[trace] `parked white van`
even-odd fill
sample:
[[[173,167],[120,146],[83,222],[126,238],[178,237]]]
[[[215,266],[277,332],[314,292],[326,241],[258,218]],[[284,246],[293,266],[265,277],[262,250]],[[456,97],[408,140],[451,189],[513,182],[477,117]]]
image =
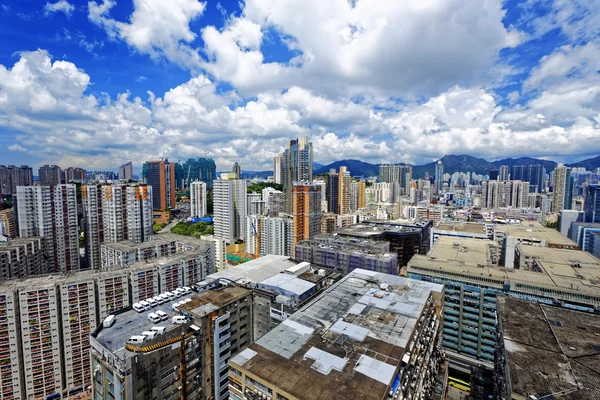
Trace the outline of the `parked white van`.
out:
[[[156,336],[158,336],[162,335],[166,331],[166,327],[158,326],[156,326],[151,328],[152,331],[156,332]]]
[[[108,328],[112,326],[114,324],[115,320],[115,316],[113,315],[109,315],[109,316],[105,318],[103,322],[103,326],[104,328]]]
[[[184,289],[185,294],[188,294],[192,292],[192,289],[189,287],[182,287],[183,291]]]
[[[150,313],[148,316],[148,320],[152,322],[153,323],[158,323],[162,320],[160,316],[155,313]]]
[[[182,288],[178,288],[174,290],[174,294],[178,297],[184,296],[185,292]]]
[[[152,340],[156,336],[156,332],[152,331],[145,331],[141,333],[143,334],[142,335],[147,337],[149,339],[147,340]]]
[[[165,292],[163,295],[167,296],[169,300],[172,300],[176,298],[177,297],[174,293],[170,292]]]
[[[163,299],[163,298],[159,296],[155,296],[154,298],[153,296],[153,300],[157,302],[157,304],[164,304],[166,301],[166,299]]]
[[[184,324],[188,322],[188,319],[184,316],[174,316],[172,319],[172,323],[175,324]]]
[[[156,312],[155,310],[155,314],[159,316],[161,320],[161,321],[168,320],[168,316],[165,312],[161,310],[157,310]]]
[[[151,307],[149,303],[145,301],[140,301],[139,304],[143,307],[144,307],[145,310],[149,310]]]
[[[146,299],[145,302],[147,302],[150,306],[151,307],[156,307],[158,304],[159,303],[152,298],[148,298],[150,299]]]
[[[170,297],[165,294],[160,294],[158,297],[162,299],[163,302],[160,304],[163,304],[169,301],[170,301]]]
[[[136,345],[144,343],[146,341],[146,337],[142,335],[137,335],[130,337],[130,338],[127,342],[128,344],[132,344]]]
[[[146,310],[143,306],[138,303],[134,303],[132,306],[133,310],[134,310],[139,313],[140,313]]]

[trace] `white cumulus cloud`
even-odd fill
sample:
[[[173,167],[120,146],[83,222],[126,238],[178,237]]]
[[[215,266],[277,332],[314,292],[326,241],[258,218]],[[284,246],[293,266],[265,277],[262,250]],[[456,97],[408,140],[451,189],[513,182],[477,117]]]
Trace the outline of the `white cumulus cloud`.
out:
[[[70,17],[75,8],[75,7],[66,0],[60,0],[54,3],[47,2],[45,5],[44,10],[46,14],[52,14],[57,12],[61,12]]]

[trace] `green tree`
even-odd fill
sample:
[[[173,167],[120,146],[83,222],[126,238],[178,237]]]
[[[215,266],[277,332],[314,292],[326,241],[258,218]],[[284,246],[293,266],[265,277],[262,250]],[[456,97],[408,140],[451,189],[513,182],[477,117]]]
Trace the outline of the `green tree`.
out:
[[[252,184],[247,187],[247,193],[261,193],[263,189],[267,188],[268,187],[274,188],[276,190],[282,191],[283,189],[283,185],[269,182],[258,182]]]

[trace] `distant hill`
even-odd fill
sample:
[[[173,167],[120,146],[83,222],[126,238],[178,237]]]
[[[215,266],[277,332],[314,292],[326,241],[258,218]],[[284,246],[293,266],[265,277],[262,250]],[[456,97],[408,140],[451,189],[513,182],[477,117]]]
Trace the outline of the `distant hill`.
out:
[[[270,176],[273,176],[273,171],[269,170],[270,171],[250,171],[242,170],[241,174],[243,178],[247,179],[258,178],[266,179]]]
[[[475,172],[479,174],[487,174],[494,166],[492,163],[483,159],[467,155],[447,155],[441,158],[441,160],[444,165],[444,173],[452,174],[455,172]],[[435,168],[437,161],[426,164],[413,166],[413,178],[420,178],[425,176],[425,172],[429,172],[429,176],[435,175]]]
[[[320,163],[314,162],[313,162],[313,172],[318,170],[320,169],[325,165]]]
[[[556,168],[557,164],[556,162],[548,160],[544,160],[527,157],[515,158],[517,159],[509,158],[500,160],[493,162],[494,166],[497,168],[502,165],[507,165],[510,167],[517,165],[526,165],[524,166],[539,164],[543,165],[547,173],[551,172]]]
[[[596,168],[600,168],[600,156],[584,160],[581,161],[576,163],[570,164],[567,165],[570,167],[585,167],[588,171],[591,170],[595,170]]]
[[[362,176],[366,177],[377,176],[379,173],[379,166],[361,161],[357,160],[340,160],[324,166],[314,172],[315,175],[329,173],[330,169],[334,169],[338,171],[340,166],[346,166],[353,177]]]

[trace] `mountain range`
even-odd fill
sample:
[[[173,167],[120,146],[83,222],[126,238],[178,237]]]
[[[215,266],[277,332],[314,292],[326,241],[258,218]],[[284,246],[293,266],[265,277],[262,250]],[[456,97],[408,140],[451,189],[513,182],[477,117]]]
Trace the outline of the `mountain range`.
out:
[[[444,172],[451,174],[455,172],[474,172],[478,174],[488,174],[490,170],[497,169],[502,165],[506,165],[510,167],[517,165],[525,165],[542,164],[548,173],[555,169],[557,165],[555,161],[544,160],[526,157],[516,158],[507,158],[491,162],[484,159],[466,155],[446,155],[440,159],[444,165]],[[352,176],[357,177],[362,176],[366,177],[373,176],[377,176],[379,172],[379,164],[372,164],[352,159],[336,161],[317,169],[315,167],[315,174],[323,174],[328,173],[330,169],[334,169],[339,170],[339,166],[347,166]],[[431,176],[435,174],[435,167],[437,161],[421,165],[413,165],[413,178],[420,178],[424,177],[426,172]],[[592,170],[600,167],[600,156],[592,158],[575,163],[566,165],[572,167],[584,167],[588,170]]]

